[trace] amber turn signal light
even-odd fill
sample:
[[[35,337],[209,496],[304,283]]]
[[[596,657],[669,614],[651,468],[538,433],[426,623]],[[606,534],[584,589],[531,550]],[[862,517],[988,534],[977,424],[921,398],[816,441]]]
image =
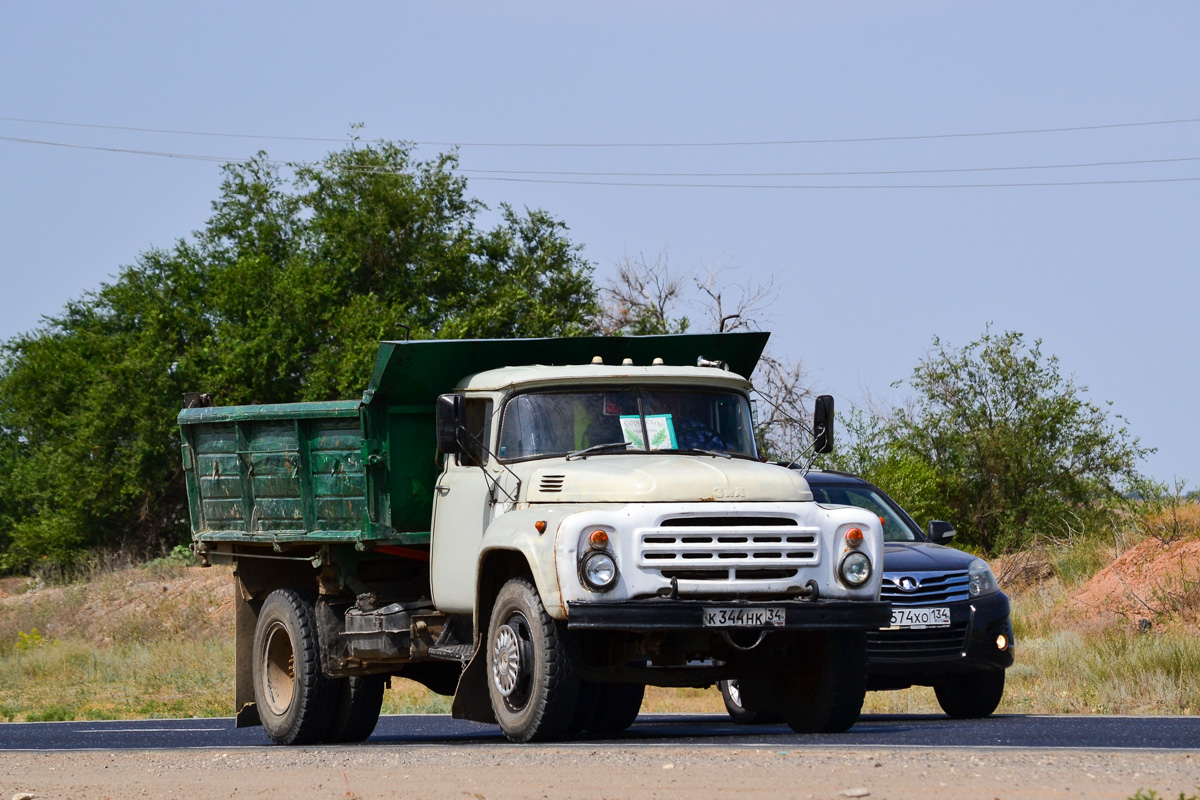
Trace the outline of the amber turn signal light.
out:
[[[534,524],[535,529],[537,530],[539,534],[543,534],[546,530],[547,524],[545,520],[537,520]]]
[[[599,549],[607,547],[609,540],[608,534],[604,531],[599,529],[595,529],[588,535],[588,540],[591,547]]]
[[[856,548],[862,544],[863,540],[863,532],[857,528],[850,528],[845,534],[845,539],[846,543],[849,547]]]

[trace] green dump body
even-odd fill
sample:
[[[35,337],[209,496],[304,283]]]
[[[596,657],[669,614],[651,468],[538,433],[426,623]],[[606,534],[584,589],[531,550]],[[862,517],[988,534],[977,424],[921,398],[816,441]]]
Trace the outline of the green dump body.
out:
[[[696,365],[698,356],[725,361],[734,372],[750,376],[770,334],[757,333],[493,340],[431,340],[381,343],[363,400],[183,409],[179,418],[193,538],[199,542],[257,543],[280,547],[289,543],[379,545],[420,545],[429,543],[434,489],[440,469],[436,447],[434,408],[437,395],[451,392],[464,377],[489,369],[519,365],[563,365],[587,363],[599,355],[607,364],[620,364],[625,357],[644,365],[659,357],[671,365]]]

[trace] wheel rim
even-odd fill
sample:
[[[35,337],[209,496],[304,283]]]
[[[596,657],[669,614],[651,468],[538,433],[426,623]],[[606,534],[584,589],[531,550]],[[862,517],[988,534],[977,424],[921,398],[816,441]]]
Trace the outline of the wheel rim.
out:
[[[745,709],[742,700],[738,680],[728,680],[726,686],[727,694],[731,703],[740,709]]]
[[[523,614],[515,613],[497,629],[492,650],[492,675],[495,688],[513,710],[522,708],[528,700],[532,655],[532,647],[529,623]]]
[[[291,638],[282,622],[274,622],[267,633],[262,670],[262,683],[266,690],[265,702],[271,712],[277,715],[283,715],[290,706],[295,692],[295,655]]]

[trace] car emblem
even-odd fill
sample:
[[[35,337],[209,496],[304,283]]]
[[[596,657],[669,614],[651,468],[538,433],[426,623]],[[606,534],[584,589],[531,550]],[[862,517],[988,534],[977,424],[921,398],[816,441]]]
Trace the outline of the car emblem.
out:
[[[918,581],[909,576],[905,576],[899,579],[898,584],[899,590],[909,593],[917,591],[919,587]]]

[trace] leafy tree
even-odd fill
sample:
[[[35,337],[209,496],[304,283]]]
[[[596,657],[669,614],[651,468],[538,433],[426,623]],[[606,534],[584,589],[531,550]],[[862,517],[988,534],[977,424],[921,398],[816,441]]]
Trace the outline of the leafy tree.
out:
[[[413,338],[576,334],[589,330],[598,311],[591,269],[561,223],[543,212],[501,207],[501,223],[486,231],[475,226],[483,205],[468,196],[453,153],[420,162],[403,143],[352,145],[314,166],[299,166],[288,178],[262,154],[244,165],[229,165],[206,227],[170,248],[146,251],[111,282],[67,305],[62,313],[0,347],[0,568],[19,569],[44,559],[63,562],[89,546],[152,548],[177,542],[186,533],[186,507],[175,419],[182,391],[210,391],[223,403],[264,403],[356,397],[365,387],[379,339],[403,337],[402,323]]]
[[[956,349],[935,338],[932,352],[916,366],[908,383],[915,392],[912,405],[879,418],[852,420],[840,451],[840,464],[860,472],[894,494],[916,514],[927,513],[954,521],[966,540],[990,552],[1021,544],[1037,534],[1055,533],[1089,523],[1105,511],[1102,501],[1118,496],[1122,488],[1138,480],[1136,463],[1149,452],[1124,426],[1110,420],[1109,410],[1086,399],[1086,388],[1060,373],[1058,357],[1042,355],[1040,339],[1028,346],[1021,333],[1009,332],[994,336],[989,329],[976,341]]]

